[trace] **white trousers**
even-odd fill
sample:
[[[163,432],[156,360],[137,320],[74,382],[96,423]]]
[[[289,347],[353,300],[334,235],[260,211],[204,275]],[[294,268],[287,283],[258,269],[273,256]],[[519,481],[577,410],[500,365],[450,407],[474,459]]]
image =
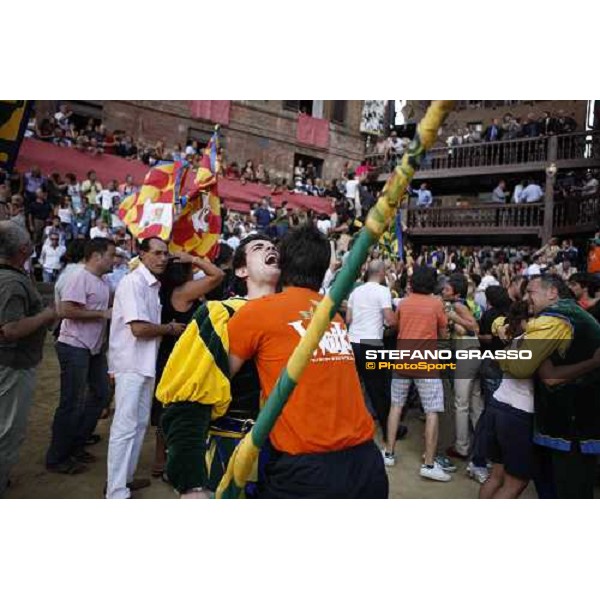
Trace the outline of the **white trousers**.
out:
[[[110,430],[107,465],[108,469],[106,498],[111,499],[125,499],[130,497],[130,491],[127,487],[127,483],[132,481],[138,464],[143,442],[150,417],[152,399],[154,388],[154,378],[147,377],[134,373],[115,374],[115,411]]]

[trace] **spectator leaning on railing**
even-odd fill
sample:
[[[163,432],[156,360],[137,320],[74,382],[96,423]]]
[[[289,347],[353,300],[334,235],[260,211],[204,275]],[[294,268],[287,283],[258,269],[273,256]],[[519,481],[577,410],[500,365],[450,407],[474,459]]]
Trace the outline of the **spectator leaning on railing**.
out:
[[[527,204],[537,202],[543,199],[544,193],[541,187],[537,183],[533,181],[528,181],[525,186],[519,197],[519,202]]]

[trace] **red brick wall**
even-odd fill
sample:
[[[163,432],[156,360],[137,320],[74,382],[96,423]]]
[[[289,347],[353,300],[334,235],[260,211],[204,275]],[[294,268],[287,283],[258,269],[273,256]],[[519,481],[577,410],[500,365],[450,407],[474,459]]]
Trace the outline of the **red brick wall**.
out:
[[[273,176],[291,178],[295,152],[324,160],[323,178],[330,179],[339,177],[344,163],[348,161],[355,167],[363,157],[364,143],[359,131],[362,101],[348,101],[345,126],[330,124],[330,146],[327,151],[299,145],[296,141],[297,114],[292,111],[283,110],[283,103],[279,100],[232,101],[230,125],[222,128],[223,144],[225,148],[227,161],[242,164],[250,158],[256,164],[263,162]],[[146,142],[164,141],[167,147],[186,142],[190,127],[211,134],[213,124],[191,118],[187,101],[154,101],[132,100],[128,101],[104,101],[103,106],[103,120],[109,130],[124,129],[136,139]],[[52,102],[38,103],[40,114],[49,110]],[[330,113],[331,101],[324,101],[324,111],[326,116]]]
[[[263,162],[273,176],[291,178],[294,154],[299,153],[324,159],[323,177],[327,179],[339,177],[344,163],[348,161],[355,165],[363,158],[363,141],[358,131],[363,101],[348,101],[346,126],[330,125],[330,148],[326,151],[298,145],[296,141],[296,126],[297,116],[294,112],[283,110],[281,101],[233,101],[229,126],[221,128],[227,161],[242,163],[251,158],[256,164]],[[168,147],[178,143],[185,143],[190,127],[210,133],[213,125],[192,118],[186,101],[134,101],[105,101],[104,106],[104,121],[109,129],[124,129],[136,138],[146,141],[163,140]]]

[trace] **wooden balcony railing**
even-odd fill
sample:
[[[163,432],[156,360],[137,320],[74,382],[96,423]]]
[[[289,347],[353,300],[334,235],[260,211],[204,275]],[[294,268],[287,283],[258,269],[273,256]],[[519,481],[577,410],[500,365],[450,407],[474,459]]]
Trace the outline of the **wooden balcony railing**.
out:
[[[544,203],[540,203],[508,205],[498,205],[490,204],[465,207],[408,209],[407,224],[410,233],[437,233],[466,234],[471,233],[478,234],[487,232],[502,233],[511,233],[511,229],[518,229],[518,233],[538,233],[543,224]]]
[[[421,164],[420,172],[423,176],[438,171],[490,168],[502,168],[509,171],[511,167],[535,167],[542,169],[546,165],[554,161],[560,169],[562,163],[566,166],[592,166],[600,164],[600,131],[578,132],[553,136],[542,136],[535,138],[523,138],[493,142],[487,142],[447,147],[435,148],[429,151]],[[396,163],[382,154],[371,154],[366,157],[368,163],[382,174],[389,173]]]
[[[410,235],[425,235],[536,234],[541,236],[544,223],[544,202],[512,205],[490,204],[482,204],[460,207],[408,208],[406,222]],[[600,195],[592,197],[579,197],[554,202],[552,231],[553,235],[572,234],[596,230],[600,223]]]
[[[600,227],[600,196],[595,196],[591,197],[578,197],[554,202],[553,223],[553,233],[558,235],[562,233],[576,233],[580,231],[593,231]]]

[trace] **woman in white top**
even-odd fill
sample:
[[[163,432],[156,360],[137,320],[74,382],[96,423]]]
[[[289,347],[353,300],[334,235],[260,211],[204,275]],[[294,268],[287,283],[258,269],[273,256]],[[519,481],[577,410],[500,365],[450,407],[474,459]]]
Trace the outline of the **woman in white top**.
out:
[[[485,432],[487,437],[487,457],[493,464],[490,476],[480,489],[479,497],[485,499],[517,499],[525,489],[535,473],[533,436],[534,392],[534,378],[518,379],[499,371],[498,386],[488,404],[486,414]],[[600,367],[600,349],[593,358],[573,365],[554,365],[549,358],[538,369],[537,374],[544,385],[552,386],[561,384]],[[492,331],[497,333],[501,338],[512,338],[509,347],[517,350],[527,328],[528,308],[527,302],[521,301],[513,304],[504,325],[500,322],[504,317],[497,318],[492,327]]]

